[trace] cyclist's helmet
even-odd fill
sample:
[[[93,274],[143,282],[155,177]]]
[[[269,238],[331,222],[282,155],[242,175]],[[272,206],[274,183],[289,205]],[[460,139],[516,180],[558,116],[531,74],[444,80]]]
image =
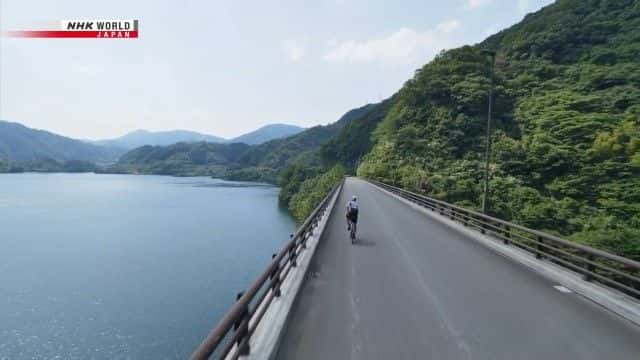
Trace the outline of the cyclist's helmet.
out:
[[[352,201],[357,201],[357,200],[356,196],[353,196],[352,199]]]

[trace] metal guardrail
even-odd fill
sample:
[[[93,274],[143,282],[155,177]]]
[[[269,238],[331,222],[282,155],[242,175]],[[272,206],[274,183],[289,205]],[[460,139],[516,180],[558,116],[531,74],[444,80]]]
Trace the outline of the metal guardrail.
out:
[[[307,241],[312,235],[320,220],[328,209],[327,207],[333,195],[340,191],[344,181],[340,181],[317,206],[311,214],[292,236],[290,241],[282,248],[278,254],[274,254],[273,259],[266,269],[249,288],[246,292],[239,293],[235,303],[193,353],[190,358],[195,360],[208,359],[212,356],[221,359],[236,359],[240,356],[250,353],[249,340],[272,301],[281,295],[280,286],[292,269],[296,267],[298,255],[306,249]]]
[[[586,246],[565,240],[555,236],[531,229],[435,199],[408,191],[374,180],[367,180],[372,183],[417,204],[439,213],[461,223],[465,226],[473,227],[485,234],[492,236],[501,240],[506,244],[511,244],[531,253],[538,259],[544,259],[583,275],[584,281],[595,281],[640,299],[640,263],[635,261]]]

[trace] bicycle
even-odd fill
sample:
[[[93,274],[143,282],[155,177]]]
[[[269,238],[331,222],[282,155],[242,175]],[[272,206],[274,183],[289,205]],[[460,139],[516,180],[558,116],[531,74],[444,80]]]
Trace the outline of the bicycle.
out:
[[[357,224],[351,220],[347,220],[349,221],[349,234],[351,241],[352,244],[354,244],[356,240],[356,238]]]

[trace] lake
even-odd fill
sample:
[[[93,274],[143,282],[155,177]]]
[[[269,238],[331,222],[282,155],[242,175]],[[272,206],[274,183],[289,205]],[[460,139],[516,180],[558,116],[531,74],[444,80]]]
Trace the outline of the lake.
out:
[[[186,358],[234,301],[236,293],[247,287],[265,268],[274,252],[281,248],[295,228],[294,220],[277,204],[278,188],[261,184],[230,182],[203,177],[183,178],[155,176],[78,174],[27,174],[0,174],[0,359],[163,359]]]

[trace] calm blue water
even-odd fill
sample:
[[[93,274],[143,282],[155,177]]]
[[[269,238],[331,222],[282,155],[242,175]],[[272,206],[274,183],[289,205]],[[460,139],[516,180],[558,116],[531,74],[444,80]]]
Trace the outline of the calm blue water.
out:
[[[294,221],[277,204],[278,188],[256,184],[228,182],[206,178],[177,178],[157,176],[74,174],[0,174],[0,359],[141,359],[186,358],[232,303],[236,293],[244,288],[262,272],[271,257],[287,240],[294,227]]]

